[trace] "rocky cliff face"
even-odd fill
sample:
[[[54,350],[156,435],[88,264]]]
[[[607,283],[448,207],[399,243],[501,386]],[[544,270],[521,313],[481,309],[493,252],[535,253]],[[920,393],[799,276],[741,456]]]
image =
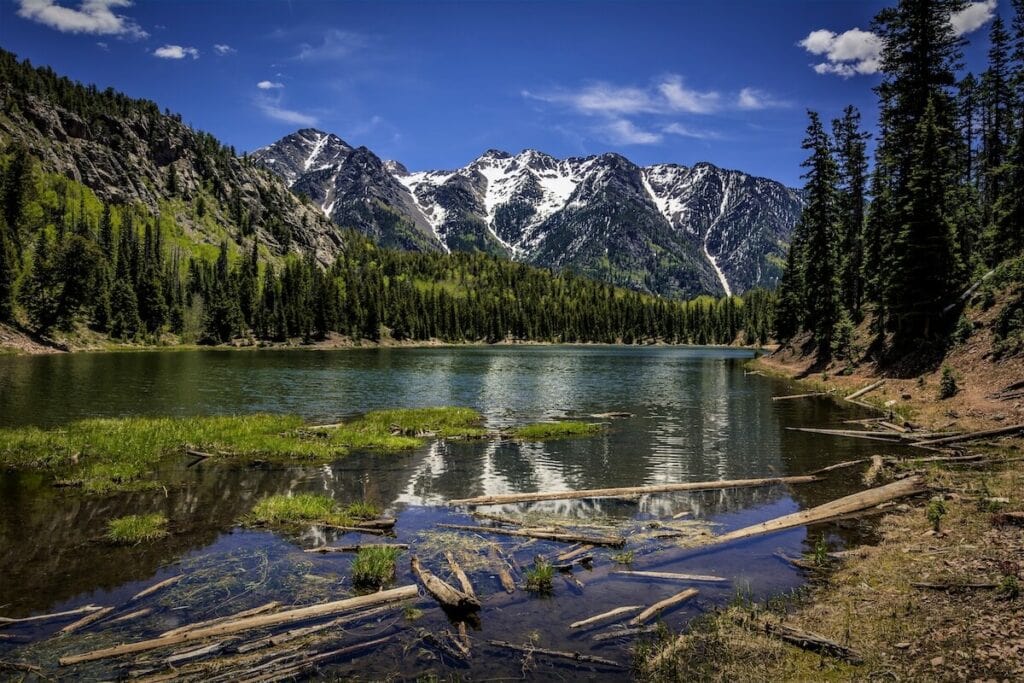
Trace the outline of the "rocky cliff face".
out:
[[[85,184],[104,200],[124,203],[139,202],[152,211],[173,211],[178,223],[194,241],[215,244],[226,238],[238,240],[251,234],[279,254],[289,250],[312,253],[321,261],[328,264],[341,246],[340,230],[315,207],[297,197],[280,178],[221,145],[215,138],[182,124],[180,117],[161,112],[155,103],[130,98],[110,90],[102,92],[54,75],[51,71],[20,64],[11,53],[0,51],[0,100],[6,104],[0,111],[0,144],[23,143],[48,172],[61,174]],[[202,216],[194,209],[202,196]]]
[[[801,208],[800,195],[776,182],[704,163],[689,167],[665,164],[642,168],[618,154],[561,159],[530,149],[514,155],[491,149],[462,168],[451,171],[410,172],[397,161],[382,162],[366,148],[356,150],[333,135],[306,128],[256,152],[253,159],[288,181],[293,189],[312,198],[337,223],[359,229],[384,244],[406,248],[485,251],[538,265],[567,268],[623,286],[673,296],[736,293],[755,287],[776,285],[785,248]]]

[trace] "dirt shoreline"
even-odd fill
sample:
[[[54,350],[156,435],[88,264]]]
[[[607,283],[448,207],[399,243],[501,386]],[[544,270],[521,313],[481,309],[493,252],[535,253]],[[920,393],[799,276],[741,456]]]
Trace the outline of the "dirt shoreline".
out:
[[[638,655],[639,678],[659,681],[706,680],[1021,680],[1024,676],[1024,577],[1024,527],[1006,522],[1004,513],[1024,510],[1024,468],[1020,459],[1021,439],[1003,439],[995,444],[970,448],[989,458],[979,466],[900,462],[889,466],[877,483],[911,469],[923,473],[934,495],[891,506],[878,523],[878,545],[848,549],[835,558],[816,555],[802,559],[810,584],[804,595],[759,606],[738,604],[696,623],[683,636],[665,635],[661,642]],[[888,380],[882,389],[869,395],[871,404],[891,407],[927,429],[978,429],[1010,424],[1006,404],[990,398],[990,385],[1015,381],[1006,371],[1018,367],[966,367],[953,358],[964,375],[964,391],[949,401],[939,401],[932,379]],[[794,379],[803,389],[832,391],[837,399],[880,378],[867,373],[836,377],[808,374],[809,362],[775,355],[751,361],[762,372]],[[787,644],[757,628],[765,619],[820,634],[857,652],[863,660],[859,665]],[[937,496],[945,511],[936,534],[927,512]],[[677,653],[651,664],[673,642]],[[842,475],[861,477],[863,470],[850,470]],[[949,588],[926,588],[916,584],[932,584]]]

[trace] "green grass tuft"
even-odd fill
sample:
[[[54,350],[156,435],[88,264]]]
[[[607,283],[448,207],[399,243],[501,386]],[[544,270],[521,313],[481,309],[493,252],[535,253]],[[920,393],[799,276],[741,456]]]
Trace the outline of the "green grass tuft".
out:
[[[532,591],[540,593],[550,593],[553,589],[553,579],[555,572],[554,567],[548,562],[542,558],[538,558],[531,568],[524,570],[525,585],[526,589]]]
[[[515,428],[511,432],[511,437],[523,440],[540,440],[571,437],[588,436],[600,433],[603,429],[602,424],[568,421],[546,422],[525,425]]]
[[[163,514],[147,514],[143,515],[131,515],[115,519],[108,522],[108,527],[105,537],[108,541],[121,545],[132,545],[157,540],[168,535],[167,526],[168,520]]]
[[[254,506],[247,519],[249,523],[256,525],[286,526],[304,523],[317,523],[341,526],[353,526],[361,520],[372,519],[379,514],[378,508],[371,504],[359,502],[344,506],[338,505],[335,500],[327,496],[309,493],[293,495],[277,495],[262,499]]]
[[[378,588],[394,580],[396,563],[400,550],[396,548],[378,547],[360,548],[351,567],[353,584],[357,586]]]

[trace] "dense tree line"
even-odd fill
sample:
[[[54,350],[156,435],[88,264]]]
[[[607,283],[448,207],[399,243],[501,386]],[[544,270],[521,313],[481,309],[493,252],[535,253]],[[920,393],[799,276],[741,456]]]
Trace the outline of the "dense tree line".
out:
[[[378,340],[383,333],[400,340],[486,341],[529,340],[572,342],[765,343],[773,330],[774,295],[760,290],[738,297],[668,300],[619,288],[567,272],[557,273],[478,253],[439,254],[404,252],[380,248],[356,232],[345,233],[345,246],[331,266],[325,268],[310,258],[272,256],[253,237],[239,236],[239,242],[222,241],[215,257],[181,238],[167,245],[168,234],[175,234],[173,217],[152,215],[139,206],[104,204],[78,182],[42,173],[23,147],[13,146],[0,159],[0,321],[19,323],[40,334],[88,328],[121,340],[156,341],[168,333],[186,341],[223,343],[242,336],[266,340],[321,339],[335,332],[357,339]]]
[[[956,35],[949,16],[966,5],[960,0],[901,0],[896,7],[885,9],[874,20],[873,31],[882,38],[881,82],[875,89],[881,107],[873,169],[869,169],[866,154],[867,134],[861,130],[858,111],[849,106],[828,134],[816,112],[810,112],[806,140],[806,205],[793,237],[778,295],[777,334],[783,340],[808,332],[821,359],[850,356],[854,326],[869,320],[876,352],[896,360],[916,351],[940,349],[957,318],[955,303],[960,292],[987,270],[1024,250],[1024,0],[1012,0],[1015,16],[1010,30],[998,15],[991,23],[988,67],[980,77],[959,73],[964,40]]]

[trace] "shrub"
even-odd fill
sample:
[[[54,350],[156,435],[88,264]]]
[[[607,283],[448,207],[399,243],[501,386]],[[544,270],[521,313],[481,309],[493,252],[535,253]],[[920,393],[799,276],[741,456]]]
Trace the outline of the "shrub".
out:
[[[939,394],[940,399],[947,399],[957,394],[959,389],[952,369],[949,365],[943,367],[940,381]]]

